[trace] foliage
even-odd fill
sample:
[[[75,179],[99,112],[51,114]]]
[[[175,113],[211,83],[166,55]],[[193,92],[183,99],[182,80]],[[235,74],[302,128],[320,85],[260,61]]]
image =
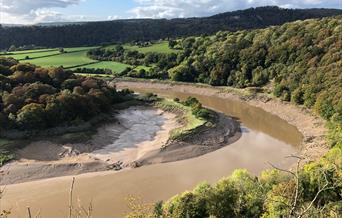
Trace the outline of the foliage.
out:
[[[212,36],[190,37],[180,40],[176,43],[182,46],[183,53],[178,54],[177,63],[174,67],[162,69],[168,71],[169,79],[177,81],[206,83],[217,86],[231,86],[239,88],[252,87],[261,87],[270,83],[273,87],[273,94],[284,101],[288,101],[314,108],[317,113],[327,120],[334,119],[335,122],[341,123],[342,117],[342,76],[341,72],[342,64],[342,21],[341,17],[312,20],[300,21],[260,30],[232,32],[219,32]]]
[[[265,171],[258,177],[254,177],[245,170],[235,170],[232,175],[226,178],[222,179],[214,185],[210,185],[206,183],[200,184],[192,191],[187,191],[172,198],[164,203],[160,202],[156,204],[155,211],[149,210],[149,217],[187,217],[191,218],[200,217],[215,217],[219,218],[232,217],[307,217],[311,216],[318,217],[338,217],[342,212],[341,202],[342,198],[342,155],[342,151],[340,147],[331,149],[328,154],[319,161],[307,164],[304,168],[299,170],[299,186],[295,185],[296,178],[277,170],[269,170]],[[294,192],[298,188],[298,197],[295,202]]]
[[[106,74],[111,75],[112,73],[113,72],[109,69],[92,68],[76,68],[74,71],[73,69],[74,73],[83,74]]]
[[[180,139],[188,135],[194,131],[199,127],[206,124],[206,123],[210,120],[205,118],[199,117],[194,114],[193,109],[191,106],[187,106],[180,102],[163,99],[163,100],[155,102],[156,106],[161,108],[164,110],[169,111],[180,114],[179,119],[179,121],[183,124],[182,127],[177,128],[171,131],[170,134],[170,138],[175,140],[176,139]]]
[[[142,41],[142,42],[162,39],[170,37],[174,38],[183,36],[207,34],[211,34],[220,30],[229,30],[234,31],[244,29],[248,29],[263,28],[268,26],[277,25],[292,21],[313,18],[317,18],[341,14],[341,10],[323,9],[283,9],[275,7],[261,7],[259,8],[252,8],[245,10],[225,13],[203,18],[174,19],[170,20],[164,19],[118,20],[101,22],[91,22],[79,24],[48,26],[35,25],[31,26],[22,26],[12,27],[0,26],[0,49],[6,49],[13,45],[17,48],[23,45],[33,44],[51,48],[84,46],[115,42],[122,43],[136,41]]]
[[[128,68],[125,70],[121,70],[119,76],[126,76],[140,78],[154,78],[163,79],[163,72],[167,69],[171,68],[177,64],[177,54],[170,52],[149,52],[145,53],[140,51],[139,49],[133,50],[133,46],[128,48],[121,45],[117,45],[115,46],[92,49],[87,52],[88,57],[95,60],[99,61],[112,62],[120,62],[126,64],[126,66],[140,66],[136,68],[128,70]]]
[[[1,67],[0,88],[0,121],[0,129],[5,130],[16,129],[27,130],[42,129],[52,127],[63,124],[69,124],[75,121],[87,121],[99,113],[108,111],[112,104],[122,101],[121,94],[116,91],[114,87],[108,86],[105,81],[96,79],[77,76],[70,71],[63,70],[62,68],[52,68],[48,69],[40,68],[30,64],[20,64],[12,59],[0,58]]]
[[[7,162],[13,159],[14,157],[14,155],[9,148],[10,141],[9,141],[5,139],[1,139],[0,137],[0,167],[4,165]],[[0,174],[1,176],[1,172]],[[0,195],[1,197],[1,193]]]
[[[166,54],[173,53],[177,53],[178,51],[168,46],[168,41],[161,41],[163,42],[157,41],[159,42],[151,43],[147,43],[147,45],[142,45],[138,43],[132,43],[129,45],[124,45],[124,48],[128,50],[138,51],[138,52],[146,54],[149,53],[162,53]]]

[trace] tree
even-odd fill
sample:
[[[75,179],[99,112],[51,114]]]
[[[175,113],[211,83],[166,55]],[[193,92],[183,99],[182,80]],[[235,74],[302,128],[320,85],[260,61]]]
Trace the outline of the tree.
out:
[[[304,103],[304,93],[302,89],[300,88],[298,88],[292,92],[292,96],[291,98],[292,102],[297,103],[295,104],[300,104],[300,105]]]
[[[177,45],[177,41],[173,40],[169,40],[168,44],[169,48],[173,48],[172,49]]]
[[[212,195],[210,197],[210,214],[214,216],[219,218],[230,217],[235,217],[235,211],[237,207],[237,203],[238,195],[239,194],[235,188],[234,184],[227,178],[219,181],[214,188]]]
[[[10,52],[16,51],[17,49],[15,45],[11,45],[8,50]]]
[[[45,113],[44,106],[40,104],[32,103],[25,106],[18,112],[17,119],[16,121],[19,126],[26,129],[39,129],[45,127],[45,116],[44,118]]]

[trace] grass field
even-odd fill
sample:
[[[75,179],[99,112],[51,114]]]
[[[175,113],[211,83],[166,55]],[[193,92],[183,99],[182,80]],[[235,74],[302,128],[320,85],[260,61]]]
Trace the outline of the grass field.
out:
[[[110,69],[114,73],[120,73],[128,67],[133,67],[123,63],[107,61],[98,61],[88,58],[86,54],[88,50],[96,48],[97,47],[76,47],[74,48],[64,48],[65,53],[60,53],[58,48],[52,49],[39,49],[22,51],[12,52],[9,54],[0,53],[1,56],[11,57],[20,61],[24,63],[30,63],[34,64],[38,66],[47,67],[58,67],[62,66],[67,69],[87,68],[94,69],[98,68],[101,69]],[[131,50],[137,50],[143,53],[151,52],[166,53],[179,52],[176,50],[170,49],[168,46],[168,42],[164,41],[164,42],[154,44],[148,47],[142,47],[125,45],[124,48]],[[151,69],[151,67],[145,66],[137,66],[135,70],[145,69],[147,71]],[[114,45],[106,47],[109,48],[114,46]],[[26,59],[27,56],[30,59]]]
[[[100,69],[108,69],[112,70],[113,73],[120,73],[126,69],[128,67],[132,67],[129,65],[118,62],[104,61],[96,63],[92,64],[90,64],[83,67],[87,68],[91,68],[95,69],[99,68]],[[76,68],[72,68],[72,69],[76,69],[77,67]]]
[[[39,66],[46,67],[57,67],[62,66],[65,68],[70,68],[97,62],[97,61],[91,59],[87,57],[86,52],[87,54],[87,50],[83,50],[85,51],[81,51],[69,53],[64,53],[59,55],[48,57],[39,58],[26,61],[26,60],[22,62],[28,62]]]
[[[176,53],[180,51],[178,50],[177,50],[169,48],[168,43],[167,41],[164,41],[160,43],[156,43],[150,46],[146,47],[133,46],[129,45],[124,45],[124,48],[130,50],[136,50],[142,53],[154,52],[159,53]]]
[[[8,53],[2,52],[0,53],[1,55],[9,53],[7,54],[28,54],[35,53],[46,52],[55,51],[59,50],[56,48],[52,48],[54,49],[42,49],[26,50],[22,51],[6,52]]]
[[[29,59],[33,59],[48,56],[61,54],[60,53],[58,50],[54,50],[52,51],[39,52],[25,53],[9,55],[4,55],[7,57],[11,57],[18,60],[25,60],[27,56]]]

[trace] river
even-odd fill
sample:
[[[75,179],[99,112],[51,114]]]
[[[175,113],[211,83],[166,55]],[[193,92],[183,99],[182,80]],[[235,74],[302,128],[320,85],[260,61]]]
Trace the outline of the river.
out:
[[[230,175],[234,169],[245,168],[255,175],[259,174],[262,170],[270,168],[271,163],[283,168],[289,168],[296,161],[285,156],[299,152],[299,146],[302,140],[302,136],[297,129],[278,117],[242,102],[238,101],[191,94],[202,102],[205,106],[233,117],[240,121],[243,134],[238,141],[217,151],[195,158],[171,163],[157,164],[129,170],[125,170],[117,173],[108,171],[104,172],[90,173],[77,176],[74,189],[75,205],[81,204],[85,208],[92,202],[93,217],[122,217],[128,212],[126,198],[130,195],[143,198],[144,202],[153,202],[167,199],[180,192],[191,189],[197,184],[203,181],[213,183],[223,177]],[[11,209],[13,217],[26,217],[27,210],[29,205],[33,214],[41,213],[41,217],[58,218],[67,216],[69,189],[72,177],[60,177],[20,184],[8,185],[1,203],[2,209]],[[181,92],[173,92],[155,89],[149,90],[134,89],[139,92],[152,92],[169,97],[185,98],[190,95]]]

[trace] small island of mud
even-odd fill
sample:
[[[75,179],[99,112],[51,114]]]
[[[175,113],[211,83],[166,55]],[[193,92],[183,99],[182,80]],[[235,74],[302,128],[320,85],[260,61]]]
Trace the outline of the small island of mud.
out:
[[[132,106],[112,114],[113,119],[95,127],[95,130],[52,137],[42,137],[18,142],[22,148],[17,151],[15,160],[0,168],[5,175],[0,180],[0,185],[19,183],[41,179],[100,171],[116,171],[151,164],[176,161],[196,157],[214,151],[235,141],[241,136],[239,123],[233,119],[222,114],[211,111],[211,121],[199,123],[194,129],[185,129],[187,133],[174,138],[172,134],[177,130],[182,129],[188,124],[184,116],[187,111],[175,110],[166,110],[153,104],[141,106]]]

